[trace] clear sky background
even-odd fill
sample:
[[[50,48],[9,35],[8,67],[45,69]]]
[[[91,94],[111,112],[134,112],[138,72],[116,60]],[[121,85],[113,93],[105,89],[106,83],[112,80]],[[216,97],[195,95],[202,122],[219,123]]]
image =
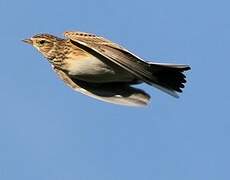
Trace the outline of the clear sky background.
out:
[[[229,74],[230,58],[230,0],[194,0],[190,1],[174,0],[144,0],[140,1],[126,0],[76,0],[54,1],[41,0],[37,1],[27,0],[0,0],[0,38],[1,42],[0,105],[0,180],[7,180],[151,180],[155,179],[160,180],[230,180],[230,91]],[[60,37],[65,30],[74,30],[92,32],[106,37],[124,46],[146,60],[161,62],[181,63],[190,64],[193,70],[187,73],[188,81],[186,88],[180,99],[175,99],[151,87],[143,86],[152,96],[151,104],[146,108],[131,108],[113,105],[98,101],[73,91],[57,78],[47,61],[33,48],[20,41],[25,38],[41,32],[51,33]]]

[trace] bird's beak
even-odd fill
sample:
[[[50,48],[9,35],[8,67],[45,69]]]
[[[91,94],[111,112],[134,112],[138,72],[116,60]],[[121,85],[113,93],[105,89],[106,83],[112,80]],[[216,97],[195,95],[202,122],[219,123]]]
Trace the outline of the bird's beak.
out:
[[[33,42],[31,39],[25,39],[23,40],[22,41],[28,44],[31,44],[32,46]]]

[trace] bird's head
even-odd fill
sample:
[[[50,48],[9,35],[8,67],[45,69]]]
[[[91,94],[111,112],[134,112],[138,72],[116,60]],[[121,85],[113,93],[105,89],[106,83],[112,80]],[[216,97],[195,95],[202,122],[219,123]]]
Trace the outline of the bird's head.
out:
[[[48,34],[38,34],[28,39],[25,39],[22,41],[33,46],[47,58],[52,58],[53,54],[57,48],[58,41],[59,42],[63,40],[64,39],[61,39],[52,35]]]

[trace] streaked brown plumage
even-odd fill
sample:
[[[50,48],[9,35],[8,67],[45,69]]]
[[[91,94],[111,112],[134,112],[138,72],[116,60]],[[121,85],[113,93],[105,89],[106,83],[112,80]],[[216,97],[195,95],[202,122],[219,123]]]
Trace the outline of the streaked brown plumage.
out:
[[[133,106],[141,106],[145,105],[149,102],[150,96],[142,90],[130,86],[132,85],[144,82],[150,85],[154,86],[175,97],[178,97],[177,92],[182,92],[182,90],[186,81],[183,72],[191,68],[187,65],[164,64],[158,63],[146,62],[122,47],[102,37],[87,33],[77,32],[64,32],[66,39],[62,39],[48,34],[38,34],[29,39],[24,40],[24,42],[31,44],[47,58],[55,71],[66,84],[77,91],[103,101],[117,104]]]

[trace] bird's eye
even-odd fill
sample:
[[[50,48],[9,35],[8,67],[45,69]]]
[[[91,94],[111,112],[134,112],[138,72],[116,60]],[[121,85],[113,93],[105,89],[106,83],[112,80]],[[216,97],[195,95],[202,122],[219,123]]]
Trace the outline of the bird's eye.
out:
[[[46,41],[45,40],[41,40],[40,42],[39,40],[39,44],[43,45]]]

